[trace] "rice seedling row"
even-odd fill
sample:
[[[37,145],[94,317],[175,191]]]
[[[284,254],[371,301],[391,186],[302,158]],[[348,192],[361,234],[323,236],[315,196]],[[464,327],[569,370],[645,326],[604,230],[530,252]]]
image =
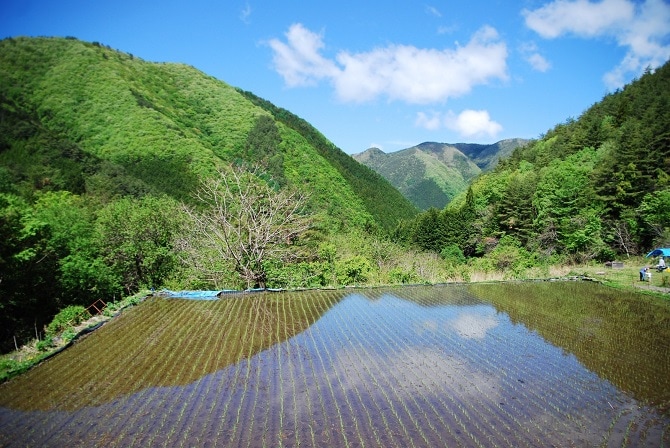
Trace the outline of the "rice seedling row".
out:
[[[197,445],[203,446],[204,441],[208,439],[206,431],[211,421],[217,419],[213,412],[216,400],[212,398],[218,395],[214,388],[218,387],[219,382],[214,381],[214,375],[207,376],[207,388],[203,395],[205,399],[198,400],[200,405],[196,414],[199,417],[197,422],[191,426],[191,432],[195,432],[194,439]],[[210,355],[208,359],[209,363],[204,371],[208,372],[213,371],[214,367],[221,364],[220,360],[227,349],[222,336],[233,323],[233,318],[235,311],[240,305],[240,301],[235,301],[227,313],[222,312],[221,307],[214,307],[210,312],[216,318],[214,326],[222,329],[222,333],[212,332],[213,340],[213,345],[209,350]],[[191,444],[185,434],[180,443],[182,446]]]
[[[442,408],[442,412],[435,410],[437,421],[442,423],[442,432],[446,427],[452,441],[450,443],[460,443],[463,437],[451,431],[451,427],[461,427],[457,431],[472,438],[472,434],[468,434],[465,423],[459,415],[454,412],[454,408],[461,406],[456,399],[456,395],[452,393],[441,393],[436,395]],[[403,370],[411,375],[411,379],[404,376],[399,384],[405,384],[412,387],[415,394],[422,396],[426,406],[435,409],[433,402],[427,394],[433,390],[430,383],[423,379],[438,378],[441,372],[433,372],[432,376],[426,370],[431,363],[414,359]],[[406,317],[404,313],[391,313],[391,318],[396,320],[383,328],[384,336],[382,340],[386,341],[389,347],[382,347],[382,351],[387,350],[395,352],[411,353],[415,347],[409,344],[408,335],[401,337],[394,337],[391,328],[402,328],[402,322],[397,318],[401,315]],[[420,346],[425,346],[425,333],[421,338],[417,337],[414,342]],[[442,395],[446,395],[452,404],[447,405],[441,398]],[[447,425],[446,414],[451,414],[452,420]],[[442,392],[445,390],[446,384],[441,384]],[[401,350],[397,349],[396,345],[401,345]],[[478,440],[474,440],[475,444],[480,444]],[[466,418],[470,417],[465,413]]]
[[[344,419],[348,417],[353,419],[354,411],[346,396],[341,394],[344,388],[340,375],[337,374],[337,369],[341,367],[341,362],[333,356],[332,352],[337,350],[339,347],[332,339],[332,332],[323,332],[319,334],[320,338],[315,338],[315,344],[314,349],[319,359],[321,365],[320,369],[324,374],[324,378],[327,385],[330,397],[333,401],[327,402],[326,416],[337,416],[334,424],[327,428],[329,437],[339,436],[339,440],[333,441],[328,439],[328,443],[333,443],[338,445],[341,443],[348,447],[354,443],[348,430],[352,422]],[[346,408],[346,412],[343,412],[341,408]],[[330,338],[327,342],[325,337]],[[335,427],[339,422],[339,427]]]
[[[305,332],[306,335],[304,343],[305,348],[309,354],[307,357],[310,371],[309,377],[313,379],[315,387],[310,390],[315,390],[318,400],[320,413],[315,415],[309,425],[311,434],[314,440],[326,442],[323,438],[323,429],[328,427],[328,421],[327,417],[328,413],[325,398],[330,389],[326,390],[321,386],[321,382],[316,379],[323,376],[324,371],[317,368],[317,364],[314,361],[313,352],[317,358],[321,356],[316,350],[316,344],[314,334],[315,333],[314,326]],[[301,300],[301,306],[305,315],[309,315],[309,321],[316,321],[316,317],[313,312],[308,312],[305,306],[305,301]],[[320,291],[313,294],[320,296]],[[332,306],[331,302],[328,302],[329,307]],[[313,446],[317,446],[316,442]],[[324,364],[320,363],[321,367]]]
[[[241,372],[241,376],[242,386],[240,392],[235,396],[236,400],[233,407],[235,410],[231,417],[232,426],[230,430],[230,441],[239,441],[245,427],[241,424],[243,420],[242,414],[245,410],[245,418],[250,406],[247,397],[249,393],[249,378],[252,367],[253,360],[251,358],[253,354],[253,348],[256,337],[257,331],[251,331],[241,339],[248,342],[244,364],[244,368]],[[248,309],[250,326],[253,329],[258,328],[259,322],[261,318],[260,307],[257,307],[258,302],[256,297],[252,297],[252,305]]]
[[[285,397],[284,386],[285,382],[283,374],[285,370],[283,364],[283,362],[286,357],[281,357],[284,353],[283,349],[287,344],[283,344],[278,347],[277,354],[277,360],[279,380],[278,383],[279,389],[278,393],[279,401],[279,430],[276,435],[277,439],[275,442],[276,446],[280,447],[284,446],[284,439],[283,435],[289,430],[285,426],[285,419],[286,415],[285,404]],[[277,336],[276,340],[279,341],[282,339],[282,329],[279,325],[275,326]],[[279,313],[283,311],[283,307],[277,307],[277,318],[279,321]],[[287,322],[285,315],[283,321],[283,322]]]
[[[204,369],[196,383],[190,398],[184,401],[183,407],[180,413],[180,420],[172,426],[170,434],[168,433],[167,439],[172,446],[183,446],[188,443],[190,429],[199,427],[194,422],[199,414],[201,409],[204,405],[206,399],[196,399],[196,397],[208,397],[211,383],[210,378],[201,376],[208,372],[207,367],[210,363],[213,356],[213,352],[212,348],[216,345],[214,342],[217,336],[216,332],[209,332],[204,340],[202,347],[197,345],[193,350],[196,353],[206,353],[207,358],[203,364]],[[174,433],[181,437],[181,441],[176,440],[172,441],[170,440]],[[199,363],[193,361],[193,371]],[[197,325],[195,321],[195,325],[191,325],[193,331]],[[190,374],[195,376],[198,374]]]
[[[297,373],[296,388],[300,387],[302,391],[294,390],[295,405],[294,412],[296,433],[302,429],[305,433],[306,445],[311,446],[317,446],[316,432],[313,423],[317,411],[315,407],[317,404],[313,403],[313,395],[308,392],[316,389],[317,396],[320,392],[320,388],[315,380],[314,371],[311,367],[311,356],[304,344],[296,347],[302,351],[302,355],[294,359],[297,366],[296,373]],[[292,304],[306,321],[311,321],[312,317],[307,312],[303,304],[304,300],[299,300],[293,299]],[[305,400],[306,406],[304,409],[300,409],[296,399],[299,397]],[[306,332],[310,332],[309,328]],[[298,387],[300,380],[302,381]]]
[[[457,431],[470,438],[476,446],[481,446],[481,442],[477,436],[469,431],[467,427],[467,421],[471,420],[467,412],[457,400],[457,395],[452,393],[445,394],[451,402],[451,405],[446,405],[444,401],[441,402],[444,412],[451,414],[453,421],[448,425],[444,425],[444,414],[438,413],[438,421],[443,422],[443,426],[450,427],[461,427]],[[386,346],[379,346],[382,353],[394,352],[409,353],[414,347],[410,346],[406,337],[397,337],[390,332],[390,328],[402,328],[402,322],[396,321],[389,326],[387,325],[379,329],[383,335],[379,340],[385,341]],[[411,384],[415,386],[421,383],[419,388],[414,387],[413,391],[423,390],[424,383],[421,379],[426,377],[425,372],[418,370],[416,365],[411,364],[402,369],[407,372],[412,372],[416,370],[415,376],[410,383],[405,376],[398,384]],[[453,443],[460,443],[463,438],[452,432]],[[461,416],[453,411],[455,407],[461,409]],[[399,317],[400,313],[391,313],[391,316]],[[399,351],[397,345],[403,345]],[[400,370],[396,367],[390,370]],[[384,316],[378,316],[379,320]],[[466,421],[462,420],[464,416]]]
[[[164,358],[162,370],[167,372],[168,378],[182,378],[189,362],[187,354],[193,352],[198,339],[189,337],[197,320],[193,318],[194,310],[193,303],[187,303],[180,308],[177,300],[170,302],[174,308],[186,311],[177,315],[177,321],[182,323],[178,332],[174,334],[167,349],[168,356]],[[168,397],[168,401],[164,402],[162,394],[153,393],[143,401],[142,409],[147,411],[143,413],[135,413],[137,419],[148,419],[152,422],[159,422],[156,410],[161,408],[172,410],[178,408],[180,403],[186,403],[186,398],[191,388],[183,388]],[[151,433],[169,439],[179,419],[185,411],[182,407],[176,416],[171,412],[164,412],[159,423],[154,423]],[[144,378],[150,378],[158,374],[158,367],[156,362],[154,369],[147,369]],[[134,446],[147,442],[134,437],[131,441],[130,446]],[[153,438],[148,438],[148,444],[153,443]],[[136,422],[130,422],[129,425],[136,426]]]
[[[273,391],[268,383],[263,377],[262,373],[273,370],[271,364],[265,360],[269,358],[261,355],[260,359],[250,360],[249,364],[251,368],[250,372],[252,383],[255,386],[251,395],[253,396],[253,405],[251,411],[251,417],[247,422],[246,446],[267,446],[267,426],[270,407],[268,404],[272,398]],[[255,429],[260,426],[261,430]]]
[[[246,378],[241,373],[247,369],[248,360],[243,360],[235,364],[231,383],[227,384],[226,390],[222,390],[222,396],[226,397],[224,403],[219,422],[219,426],[216,430],[216,440],[231,440],[236,429],[235,424],[236,415],[228,414],[231,408],[231,404],[237,402],[240,395],[242,395],[246,386]],[[233,337],[237,342],[242,341],[246,341],[250,339],[251,325],[244,327],[238,337]],[[251,306],[247,312],[252,316]],[[242,308],[239,312],[242,314],[246,311]],[[244,355],[240,352],[239,358]],[[233,404],[232,409],[236,409]]]
[[[422,439],[424,443],[428,443],[428,436],[419,422],[415,415],[426,414],[419,405],[414,395],[420,395],[419,391],[408,394],[409,400],[403,399],[405,395],[401,394],[404,382],[398,382],[399,375],[405,375],[405,370],[396,368],[398,367],[387,363],[376,353],[382,353],[385,347],[389,349],[388,353],[397,353],[396,347],[388,345],[387,321],[369,313],[368,307],[358,307],[355,314],[364,322],[367,330],[365,336],[360,330],[363,325],[354,325],[358,331],[353,333],[353,328],[349,329],[352,334],[359,334],[358,342],[362,345],[364,341],[368,344],[375,343],[374,347],[370,347],[366,357],[372,363],[376,364],[375,372],[384,372],[383,377],[388,383],[390,389],[395,392],[400,401],[404,412],[399,412],[396,418],[401,419],[405,414],[411,423],[408,430],[418,433],[418,438]],[[427,425],[429,430],[434,431],[432,423]],[[341,320],[343,325],[348,325],[345,319]],[[437,434],[433,432],[432,436],[437,438]],[[430,423],[429,418],[423,421]],[[358,304],[363,303],[358,300]]]
[[[375,440],[380,440],[380,446],[391,446],[386,440],[382,445],[380,435],[376,428],[376,424],[372,422],[372,417],[369,410],[371,401],[377,409],[376,415],[380,415],[388,437],[391,437],[394,445],[398,442],[393,438],[394,432],[389,425],[387,416],[382,407],[376,401],[376,396],[381,392],[387,405],[390,401],[383,385],[375,381],[375,376],[370,369],[370,363],[374,355],[364,349],[363,338],[355,338],[356,334],[349,326],[349,322],[341,320],[341,314],[333,315],[342,327],[341,335],[346,336],[343,339],[337,342],[341,348],[340,352],[342,357],[347,356],[348,361],[346,365],[351,367],[353,373],[348,374],[346,379],[351,383],[351,376],[355,375],[360,381],[353,384],[362,384],[365,389],[363,392],[365,399],[363,397],[358,387],[351,387],[355,394],[354,402],[360,403],[360,408],[366,412],[366,418],[370,423],[369,430]],[[358,315],[361,309],[352,309],[352,314]],[[376,390],[372,391],[366,385],[372,386]],[[365,352],[362,356],[360,352]],[[343,341],[346,337],[346,343]],[[363,368],[364,371],[359,370]]]
[[[287,361],[285,367],[289,374],[291,388],[288,397],[292,403],[291,410],[288,415],[293,418],[292,438],[290,434],[284,434],[284,444],[290,446],[300,446],[302,441],[302,429],[300,425],[301,421],[300,417],[302,405],[297,401],[303,398],[299,385],[299,376],[297,372],[301,364],[301,356],[300,347],[291,343],[291,337],[294,331],[285,327],[285,333],[282,339],[287,341],[283,343],[287,348]],[[294,315],[300,311],[295,305],[295,300],[287,299],[281,302],[284,319],[288,322],[287,313],[288,308],[288,315]],[[309,410],[310,406],[308,398],[305,405]]]
[[[242,306],[242,300],[233,300],[227,304],[233,304],[227,307],[215,307],[213,311],[222,321],[217,325],[223,332],[217,334],[216,344],[213,350],[215,355],[214,360],[214,366],[225,365],[222,361],[228,353],[233,351],[234,343],[232,338],[224,338],[225,335],[229,335],[235,326],[237,317]],[[200,428],[199,438],[204,441],[208,441],[215,440],[215,424],[219,422],[220,415],[216,412],[218,403],[220,403],[219,397],[223,397],[224,393],[224,388],[229,384],[225,381],[226,375],[219,375],[218,381],[211,380],[212,387],[208,390],[211,394],[207,400],[203,400],[208,406]],[[227,373],[231,370],[227,368]]]
[[[389,382],[385,384],[381,384],[376,380],[381,376],[385,376],[383,372],[388,371],[388,366],[384,366],[377,362],[379,350],[383,350],[383,346],[378,342],[378,338],[372,338],[363,334],[360,326],[350,326],[350,322],[346,319],[341,319],[340,322],[344,329],[346,334],[358,337],[352,342],[353,351],[357,354],[357,358],[352,365],[364,367],[365,379],[364,384],[371,384],[375,386],[375,392],[366,387],[368,399],[374,401],[376,396],[381,392],[382,395],[387,404],[392,403],[392,399],[386,392],[387,387],[391,388],[395,386]],[[439,439],[441,439],[430,418],[423,411],[419,411],[424,414],[424,420],[433,433]],[[384,425],[387,430],[387,434],[394,436],[396,434],[390,428],[385,412],[379,412],[384,420]],[[395,446],[401,443],[398,437],[394,437],[392,441]],[[368,350],[364,350],[366,344],[375,344],[374,346],[370,346]],[[372,322],[371,316],[364,316],[368,321]],[[396,417],[395,421],[398,423],[399,419],[396,412]],[[427,442],[425,435],[422,435],[424,442]],[[379,446],[388,446],[386,443]],[[374,328],[376,334],[380,334]],[[380,409],[378,404],[375,405]]]
[[[466,417],[467,426],[473,426],[485,438],[492,444],[495,437],[502,437],[505,445],[509,446],[509,441],[505,441],[509,434],[518,432],[523,425],[508,411],[496,401],[491,399],[481,400],[489,395],[480,389],[476,381],[469,381],[466,387],[474,390],[478,393],[468,395],[467,400],[452,400],[452,405],[459,409]],[[459,341],[453,337],[455,332],[443,331],[436,331],[428,333],[427,340],[431,346],[442,348],[447,359],[452,359],[451,354],[446,352],[446,347],[456,345]],[[462,350],[463,354],[459,353],[459,357],[472,366],[484,367],[489,360],[489,356],[479,356],[483,353],[481,343],[474,347],[470,347],[466,350]],[[493,425],[482,425],[478,422],[488,422],[491,415],[505,414],[508,418],[498,422],[508,430],[508,434],[498,432],[495,434],[491,433]],[[452,397],[459,397],[458,391],[446,395]],[[478,368],[478,371],[486,372],[491,370]],[[448,338],[449,344],[444,344],[444,338]],[[514,423],[514,430],[510,427],[510,423]],[[525,443],[532,443],[529,439]],[[491,382],[495,378],[491,377]]]
[[[405,392],[412,397],[413,403],[408,403],[408,412],[412,414],[422,414],[422,421],[427,423],[431,433],[431,444],[435,444],[444,445],[447,443],[443,438],[440,430],[434,425],[433,421],[442,422],[444,417],[436,409],[433,403],[427,395],[428,389],[423,381],[418,381],[408,379],[406,375],[414,376],[419,371],[419,365],[414,365],[409,368],[398,369],[398,367],[393,365],[387,366],[379,366],[378,369],[389,372],[393,372],[402,370],[402,381],[398,381],[398,376],[395,374],[391,380],[400,391],[408,386],[412,390]],[[402,328],[402,323],[395,321],[389,316],[385,316],[378,314],[372,314],[369,320],[373,322],[384,323],[383,327],[375,329],[382,337],[375,340],[376,346],[374,350],[381,354],[387,351],[394,353],[407,353],[404,348],[406,344],[393,336],[393,329],[394,325],[399,324]],[[421,349],[416,353],[426,354]],[[450,436],[454,437],[450,430]],[[430,412],[425,409],[429,408]]]

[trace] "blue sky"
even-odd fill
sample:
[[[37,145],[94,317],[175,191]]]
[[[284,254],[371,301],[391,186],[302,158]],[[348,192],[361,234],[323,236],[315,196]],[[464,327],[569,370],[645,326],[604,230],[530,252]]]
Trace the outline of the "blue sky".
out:
[[[2,0],[0,7],[0,36],[73,36],[86,41],[96,41],[149,61],[186,63],[229,84],[247,90],[306,119],[346,153],[358,153],[374,145],[389,153],[427,141],[493,143],[507,137],[537,138],[557,124],[576,117],[603,96],[639,76],[646,67],[658,67],[670,59],[670,3],[666,0],[557,0],[381,1],[341,0],[337,2],[248,0],[139,1],[135,0]]]

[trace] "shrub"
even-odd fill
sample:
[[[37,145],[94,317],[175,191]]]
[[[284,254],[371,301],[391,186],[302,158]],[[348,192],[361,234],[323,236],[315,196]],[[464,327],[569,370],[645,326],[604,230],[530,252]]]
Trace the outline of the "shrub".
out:
[[[358,283],[363,283],[367,281],[371,268],[370,262],[364,257],[359,255],[357,255],[337,263],[336,269],[338,282],[341,284],[346,285]]]
[[[47,335],[44,339],[37,342],[36,346],[37,350],[42,351],[46,351],[52,347],[53,347],[53,339],[51,335]]]
[[[407,284],[418,283],[420,279],[415,272],[409,270],[405,270],[399,267],[397,267],[392,269],[389,273],[389,279],[391,283],[396,283]]]
[[[51,323],[47,326],[46,333],[49,336],[54,336],[64,331],[69,327],[74,326],[80,323],[84,320],[90,317],[90,315],[83,306],[77,305],[72,305],[60,311],[54,318]]]
[[[439,255],[447,262],[448,265],[456,265],[463,264],[467,261],[463,253],[463,252],[457,244],[451,244],[444,247]]]

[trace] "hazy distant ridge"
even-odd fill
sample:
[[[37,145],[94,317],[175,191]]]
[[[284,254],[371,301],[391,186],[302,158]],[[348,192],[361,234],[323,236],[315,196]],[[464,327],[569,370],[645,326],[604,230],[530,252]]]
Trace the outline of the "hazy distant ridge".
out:
[[[387,154],[378,148],[370,148],[361,153],[353,155],[356,160],[374,170],[386,179],[417,207],[424,210],[433,207],[441,209],[457,195],[467,189],[470,182],[482,172],[490,170],[503,158],[511,154],[515,148],[525,145],[529,140],[516,138],[503,140],[489,145],[469,143],[450,143],[425,142],[413,147]]]

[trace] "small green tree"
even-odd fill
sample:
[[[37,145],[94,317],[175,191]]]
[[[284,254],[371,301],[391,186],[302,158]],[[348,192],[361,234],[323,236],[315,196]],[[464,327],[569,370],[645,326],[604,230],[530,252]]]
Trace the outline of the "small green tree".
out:
[[[666,189],[646,194],[643,199],[638,211],[646,225],[650,228],[656,245],[666,245],[670,243],[670,187]]]
[[[133,293],[142,287],[160,287],[174,271],[177,261],[173,245],[179,225],[180,210],[177,202],[166,197],[146,196],[140,199],[126,198],[111,203],[99,213],[97,224],[99,243],[105,261],[123,281],[123,286],[127,293]]]
[[[337,276],[340,284],[347,285],[367,282],[368,276],[372,269],[369,261],[364,257],[360,255],[356,255],[352,257],[337,263]]]

